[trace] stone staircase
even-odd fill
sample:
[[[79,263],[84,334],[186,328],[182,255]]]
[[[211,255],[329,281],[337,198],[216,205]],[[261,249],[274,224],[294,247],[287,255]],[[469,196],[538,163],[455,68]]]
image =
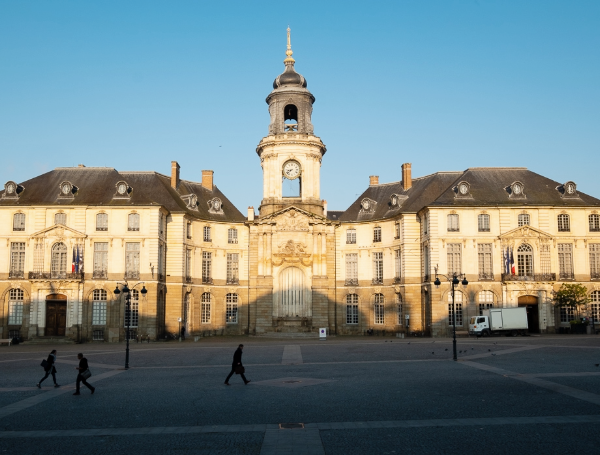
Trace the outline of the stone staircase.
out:
[[[19,344],[34,345],[46,345],[67,344],[76,344],[76,342],[70,338],[62,336],[36,336],[29,340],[24,341]]]

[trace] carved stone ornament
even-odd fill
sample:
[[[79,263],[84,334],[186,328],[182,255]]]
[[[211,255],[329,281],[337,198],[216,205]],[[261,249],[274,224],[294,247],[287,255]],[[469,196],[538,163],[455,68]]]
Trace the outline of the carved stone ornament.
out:
[[[17,199],[24,188],[13,181],[8,181],[7,183],[6,181],[4,188],[5,188],[4,192],[2,196],[3,199]]]
[[[182,194],[181,199],[185,202],[186,206],[188,209],[197,211],[198,209],[198,199],[196,195],[192,193],[193,194],[183,195]]]
[[[115,196],[113,197],[120,198],[129,198],[132,191],[132,188],[124,181],[120,181],[115,184],[116,190]]]
[[[290,210],[277,218],[277,231],[309,231],[309,227],[308,218],[304,216],[298,212],[294,210]]]
[[[467,181],[462,181],[458,183],[454,189],[456,196],[454,197],[459,198],[470,198],[472,197],[470,193],[470,185]]]
[[[288,240],[287,242],[283,243],[278,246],[278,253],[272,254],[276,258],[271,262],[275,266],[279,266],[283,264],[283,262],[288,262],[292,263],[299,262],[308,267],[313,263],[309,259],[311,255],[305,251],[307,246],[299,242],[295,242],[292,240]]]
[[[361,208],[359,212],[359,215],[364,214],[370,214],[374,213],[377,202],[369,198],[363,198],[360,204]]]
[[[503,246],[513,246],[519,241],[538,242],[541,244],[545,244],[552,241],[553,237],[545,232],[528,225],[525,225],[504,233],[500,237],[502,247]]]
[[[575,183],[571,181],[568,181],[558,188],[561,193],[563,198],[578,198],[579,196],[577,192],[577,187]]]
[[[224,213],[222,207],[222,202],[219,198],[215,197],[207,202],[208,204],[209,209],[209,213],[218,214],[222,214]]]
[[[510,199],[526,199],[524,184],[523,183],[519,181],[515,181],[508,187],[506,189],[509,194]]]
[[[78,188],[70,182],[68,181],[64,181],[60,183],[59,188],[60,190],[58,198],[74,198],[74,196],[77,192]]]

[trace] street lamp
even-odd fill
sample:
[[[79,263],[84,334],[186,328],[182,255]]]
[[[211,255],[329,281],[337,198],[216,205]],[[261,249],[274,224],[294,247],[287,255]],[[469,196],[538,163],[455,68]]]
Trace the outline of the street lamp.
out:
[[[434,284],[438,289],[441,283],[439,276],[446,278],[451,285],[452,298],[453,328],[453,360],[457,362],[456,335],[456,319],[455,296],[455,287],[460,283],[465,288],[468,284],[465,274],[458,274],[453,272],[452,276],[442,275],[444,274],[438,274],[438,268],[436,265],[435,270],[435,279]],[[461,277],[463,281],[458,281]]]
[[[127,325],[126,330],[126,348],[125,369],[129,369],[129,338],[131,319],[131,310],[130,306],[131,298],[131,292],[136,286],[140,284],[144,284],[144,282],[139,282],[130,289],[127,282],[122,283],[117,283],[115,290],[112,292],[117,296],[122,292],[124,293],[126,302],[126,321]],[[148,292],[144,285],[140,291],[143,296]],[[118,284],[123,284],[122,290],[119,290]]]

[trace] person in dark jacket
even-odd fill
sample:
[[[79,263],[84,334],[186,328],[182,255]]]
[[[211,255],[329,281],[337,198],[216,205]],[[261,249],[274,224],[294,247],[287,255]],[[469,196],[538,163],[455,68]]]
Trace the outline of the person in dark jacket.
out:
[[[82,377],[82,373],[88,369],[88,362],[86,358],[80,352],[77,356],[80,362],[78,367],[75,367],[78,371],[76,382],[76,392],[72,395],[80,395],[80,384],[82,381],[84,385],[90,389],[93,395],[96,389],[85,381],[87,380]]]
[[[54,385],[56,388],[60,387],[56,380],[56,373],[57,371],[55,367],[56,357],[57,350],[52,350],[48,357],[46,361],[47,365],[44,369],[46,375],[35,385],[39,388],[41,388],[41,383],[51,374],[53,379]]]
[[[235,352],[233,358],[232,369],[225,381],[225,385],[230,385],[229,380],[232,375],[236,373],[236,369],[243,369],[242,358],[243,344],[240,344],[238,348]],[[252,381],[246,379],[245,375],[241,372],[239,373],[245,384],[247,384]]]

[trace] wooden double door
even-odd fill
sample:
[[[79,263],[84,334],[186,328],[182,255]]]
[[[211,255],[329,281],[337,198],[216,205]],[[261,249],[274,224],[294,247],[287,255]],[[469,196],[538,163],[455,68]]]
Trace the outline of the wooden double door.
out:
[[[67,301],[66,297],[60,294],[52,294],[46,300],[46,321],[45,336],[66,336],[66,331]]]

